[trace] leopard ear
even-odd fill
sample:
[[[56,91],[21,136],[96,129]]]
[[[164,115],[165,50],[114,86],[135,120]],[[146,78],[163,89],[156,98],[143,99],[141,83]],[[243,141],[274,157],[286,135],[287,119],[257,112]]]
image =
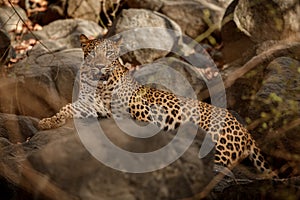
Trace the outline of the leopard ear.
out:
[[[80,42],[83,43],[87,42],[89,40],[87,36],[83,34],[81,34],[80,37]]]
[[[81,46],[83,50],[84,52],[86,47],[86,46],[89,40],[88,37],[83,34],[80,35],[80,40]]]

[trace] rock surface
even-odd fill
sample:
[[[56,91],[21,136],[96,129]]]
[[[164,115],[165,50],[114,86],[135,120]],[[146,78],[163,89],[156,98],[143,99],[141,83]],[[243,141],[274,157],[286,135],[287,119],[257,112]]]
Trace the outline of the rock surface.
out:
[[[300,164],[299,160],[290,160],[290,156],[295,156],[299,155],[300,143],[299,131],[300,131],[299,115],[300,111],[300,97],[299,93],[300,83],[300,74],[299,72],[300,62],[288,57],[280,57],[273,60],[267,67],[265,73],[266,73],[263,84],[256,94],[253,102],[248,111],[249,115],[254,119],[262,117],[262,121],[258,125],[255,130],[261,132],[268,129],[265,139],[266,143],[264,147],[266,152],[276,155],[275,157],[282,162],[288,163],[295,171],[291,173],[300,172]],[[270,147],[275,147],[277,148],[270,150]],[[288,173],[288,171],[283,171],[284,173]]]
[[[202,76],[200,71],[199,71],[193,66],[176,58],[172,57],[162,58],[157,60],[153,63],[144,66],[134,74],[135,78],[144,84],[149,84],[153,87],[161,89],[168,89],[174,93],[178,95],[193,98],[201,98],[200,90],[206,87],[205,81]]]
[[[122,10],[119,16],[108,35],[121,34],[124,42],[123,47],[125,50],[126,55],[122,56],[125,62],[129,62],[133,63],[144,64],[153,62],[156,59],[166,56],[172,48],[174,44],[179,36],[181,32],[180,27],[174,22],[161,14],[153,12],[148,10],[142,9],[129,9],[127,10]],[[153,49],[146,49],[151,48]]]
[[[240,30],[244,32],[247,35],[251,37],[251,40],[257,43],[262,42],[268,40],[274,40],[283,39],[291,35],[299,33],[300,27],[299,17],[300,13],[300,2],[296,0],[284,1],[278,0],[266,1],[262,1],[254,3],[249,0],[243,0],[239,1],[235,9],[234,16],[234,20]]]
[[[200,160],[198,157],[198,152],[203,136],[199,135],[192,145],[182,157],[167,167],[157,171],[142,174],[126,173],[115,170],[106,166],[91,156],[90,152],[84,147],[74,128],[73,123],[69,123],[64,127],[48,131],[36,132],[36,129],[30,129],[27,133],[35,134],[27,141],[21,144],[1,143],[1,157],[0,162],[12,167],[19,162],[21,166],[11,168],[18,174],[23,162],[24,167],[29,163],[33,171],[37,172],[44,177],[51,177],[51,182],[72,196],[82,199],[96,199],[100,198],[107,199],[152,199],[156,198],[163,199],[174,199],[188,197],[200,191],[204,188],[213,176],[212,170],[213,164],[212,155],[205,159]],[[120,131],[119,127],[111,120],[101,120],[100,124],[105,133],[113,143],[118,144],[124,149],[130,150],[133,152],[147,152],[152,149],[160,148],[161,145],[166,145],[173,137],[171,133],[161,133],[152,138],[143,140],[139,139],[137,140]],[[110,149],[100,144],[95,148],[103,153],[106,152],[111,156]],[[18,118],[20,124],[25,123],[28,127],[32,126],[29,117]],[[10,122],[13,116],[5,114],[1,114],[1,118]],[[44,191],[37,190],[35,196],[38,198],[44,196]],[[88,140],[98,140],[90,135]],[[98,121],[91,122],[87,121],[91,126]],[[112,157],[115,161],[118,162],[117,157]],[[28,180],[27,184],[32,181]],[[23,160],[27,160],[27,164]],[[47,181],[43,184],[47,185]]]
[[[0,99],[1,103],[0,110],[4,113],[22,114],[23,115],[34,116],[40,118],[53,114],[59,110],[61,106],[71,101],[72,97],[73,85],[75,77],[82,60],[82,53],[80,49],[74,50],[67,50],[56,53],[49,53],[33,55],[18,63],[14,70],[15,77],[2,78],[1,80],[0,89],[1,93],[7,95],[1,95]]]
[[[0,63],[0,70],[2,66],[2,64],[3,64],[7,62],[9,58],[11,50],[11,48],[10,44],[11,44],[9,35],[8,34],[5,30],[1,29],[0,30],[0,56],[1,54]]]
[[[25,27],[10,7],[1,7],[0,18],[1,26],[6,32],[5,48],[11,43],[17,55],[16,59],[10,59],[0,72],[0,199],[41,199],[179,199],[193,196],[197,200],[200,192],[208,199],[299,199],[300,152],[299,89],[299,61],[300,53],[298,21],[299,9],[298,2],[293,0],[260,2],[251,6],[247,0],[234,1],[228,8],[229,1],[215,0],[211,1],[127,0],[120,4],[116,1],[105,0],[109,18],[113,20],[113,27],[109,28],[107,18],[100,7],[102,0],[97,2],[91,11],[90,3],[95,1],[80,1],[56,0],[50,1],[46,10],[32,13],[32,9],[38,9],[44,1],[36,1],[28,6],[15,7],[30,26],[37,22],[41,25],[48,24],[39,31],[34,31],[33,27]],[[212,170],[213,152],[200,161],[198,155],[204,134],[200,131],[185,154],[168,166],[157,171],[139,174],[121,172],[110,168],[95,158],[95,152],[101,152],[112,164],[123,169],[135,161],[146,163],[147,159],[130,160],[128,156],[119,157],[117,153],[111,152],[103,137],[99,140],[101,130],[92,130],[93,125],[98,125],[98,121],[84,121],[89,131],[79,131],[77,123],[70,121],[64,126],[57,129],[42,131],[36,130],[38,119],[52,115],[73,98],[72,92],[78,87],[75,78],[83,58],[78,37],[82,32],[91,38],[110,37],[122,32],[125,43],[123,51],[128,53],[125,61],[133,61],[132,68],[139,81],[157,83],[182,95],[196,94],[198,98],[216,105],[215,99],[236,111],[234,115],[246,122],[250,131],[273,168],[278,171],[281,178],[272,181],[256,180],[259,176],[246,160],[233,169],[225,178],[215,184],[210,182],[215,175]],[[146,139],[129,136],[133,132],[120,128],[132,127],[131,123],[116,124],[110,119],[99,119],[100,126],[110,141],[123,150],[138,153],[153,152],[168,144],[178,133],[160,133]],[[195,49],[188,49],[196,44],[181,35],[182,32],[194,37],[204,32],[204,39],[215,38],[217,43],[206,49],[216,56],[211,57],[220,64],[215,65],[208,57],[206,52],[200,50],[200,55],[195,56]],[[217,91],[226,89],[227,101],[211,94],[205,87],[210,80],[215,81],[221,74],[224,81],[221,85],[211,85]],[[219,17],[227,6],[222,29],[222,38],[216,37],[217,32],[209,33],[211,27],[218,27]],[[38,40],[25,50],[23,45],[15,45],[16,41],[25,44],[33,40]],[[141,51],[127,52],[145,46],[154,49]],[[165,161],[171,156],[154,159],[148,167],[160,160]],[[112,3],[121,7],[114,7],[115,13],[110,12]],[[192,87],[191,91],[185,89],[185,81]],[[176,141],[175,150],[181,149],[180,142]],[[176,71],[180,75],[176,78],[169,72]],[[105,28],[101,28],[98,24],[99,20],[104,22]],[[183,130],[187,137],[191,130],[187,128]],[[138,31],[145,27],[149,29],[142,34]],[[173,29],[177,34],[173,34],[165,28]],[[214,170],[221,171],[223,167],[217,166]],[[158,46],[167,51],[156,51]],[[168,70],[162,73],[163,66],[167,66]],[[220,69],[215,78],[215,69]],[[225,57],[220,56],[220,48]],[[27,13],[33,22],[28,21]],[[135,134],[145,133],[137,130]],[[189,59],[195,61],[190,65]],[[141,63],[145,66],[134,66]],[[83,3],[76,8],[77,3]],[[292,33],[297,34],[293,39]],[[108,27],[109,34],[105,34]],[[226,21],[231,14],[232,18]]]
[[[202,1],[192,0],[188,1],[178,0],[153,0],[127,0],[127,4],[132,8],[142,8],[160,12],[167,16],[176,22],[181,28],[183,32],[191,38],[195,38],[206,31],[210,26],[217,24],[214,31],[219,31],[219,26],[227,4],[228,4],[228,1]]]
[[[32,137],[37,131],[36,127],[35,126],[37,122],[37,119],[29,117],[13,115],[14,114],[1,114],[0,117],[0,135],[1,139],[5,139],[4,138],[13,143],[21,143],[25,141],[30,137]]]
[[[41,42],[49,42],[53,45],[47,44],[45,45],[51,50],[55,52],[63,49],[78,48],[80,47],[80,43],[78,39],[80,34],[84,34],[89,37],[102,37],[104,33],[104,29],[100,27],[97,23],[91,21],[79,19],[68,19],[64,20],[57,20],[45,26],[44,26],[42,30],[33,32],[34,36],[38,38]],[[29,33],[24,36],[24,39],[28,39],[33,38],[33,35]],[[36,48],[45,48],[42,44],[38,44]],[[34,51],[35,49],[31,50]]]
[[[99,22],[99,15],[101,11],[101,2],[100,2],[96,0],[83,0],[85,1],[77,0],[54,0],[48,2],[48,7],[45,11],[41,12],[34,12],[30,17],[33,21],[42,25],[46,25],[54,21],[59,19],[74,18],[79,18],[93,21],[97,23]],[[28,10],[37,10],[38,7],[41,7],[38,2],[36,3],[31,5],[27,3],[24,4],[23,7]]]
[[[11,7],[7,6],[0,5],[0,14],[1,12],[0,18],[0,22],[1,28],[7,31],[8,32],[10,32],[14,30],[18,30],[16,31],[19,32],[22,30],[22,23],[18,23],[20,22],[20,20],[19,16],[15,14],[15,11],[16,10],[22,18],[25,21],[29,20],[28,19],[26,14],[24,10],[21,8],[17,6],[15,8],[15,10]]]
[[[82,32],[88,36],[98,36],[103,29],[93,22],[83,20],[71,19],[66,20],[58,20],[48,25],[41,31],[34,32],[35,36],[40,40],[40,43],[34,46],[32,50],[28,52],[28,57],[17,63],[11,73],[10,77],[0,79],[0,92],[7,95],[1,95],[0,100],[0,112],[33,116],[40,118],[49,116],[54,114],[65,104],[72,101],[73,88],[76,88],[75,79],[83,58],[83,54],[80,48],[79,36]],[[23,36],[26,40],[34,37],[30,34]]]
[[[224,47],[222,51],[224,55],[225,62],[228,63],[233,61],[236,59],[248,56],[253,56],[257,44],[267,41],[271,41],[285,39],[294,35],[298,35],[300,27],[299,21],[300,9],[300,4],[298,0],[284,1],[278,0],[253,2],[248,0],[234,0],[227,9],[223,18],[221,34],[222,34],[222,39],[224,43]]]
[[[208,30],[210,27],[214,29],[214,31],[219,31],[219,26],[218,26],[225,11],[224,7],[219,4],[215,3],[215,1],[188,1],[176,0],[174,1],[165,1],[163,7],[161,8],[161,12],[168,16],[177,23],[178,23],[184,33],[192,38],[197,38],[201,34]],[[211,27],[216,24],[216,27]]]
[[[233,185],[226,188],[220,193],[215,197],[218,199],[222,199],[226,200],[235,199],[242,199],[249,200],[262,198],[265,199],[275,199],[279,200],[288,198],[295,200],[299,198],[300,194],[299,186],[300,182],[299,176],[289,180],[290,184],[286,184],[286,180],[281,180],[275,181],[265,180],[249,181],[245,180],[244,182],[242,181],[238,184]]]

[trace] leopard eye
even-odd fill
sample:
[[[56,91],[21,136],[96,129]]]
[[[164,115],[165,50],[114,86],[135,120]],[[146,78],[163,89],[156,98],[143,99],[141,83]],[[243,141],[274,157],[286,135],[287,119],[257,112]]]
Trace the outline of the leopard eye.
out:
[[[96,51],[92,50],[88,53],[89,56],[94,57],[95,57],[95,52]]]
[[[109,72],[109,69],[107,68],[103,68],[100,70],[102,74],[105,74]]]
[[[110,50],[108,50],[106,55],[108,58],[112,56],[114,53],[114,51]]]

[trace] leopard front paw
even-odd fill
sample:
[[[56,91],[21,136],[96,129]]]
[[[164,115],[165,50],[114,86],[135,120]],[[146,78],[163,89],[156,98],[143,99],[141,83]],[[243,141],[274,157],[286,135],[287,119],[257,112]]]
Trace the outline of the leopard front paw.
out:
[[[64,123],[65,125],[65,120],[63,119],[58,119],[55,115],[54,117],[41,119],[38,124],[38,128],[41,130],[45,130],[55,128],[57,128],[63,125]]]
[[[40,120],[38,124],[38,128],[42,130],[51,129],[53,127],[52,123],[51,118],[45,118],[41,120]]]

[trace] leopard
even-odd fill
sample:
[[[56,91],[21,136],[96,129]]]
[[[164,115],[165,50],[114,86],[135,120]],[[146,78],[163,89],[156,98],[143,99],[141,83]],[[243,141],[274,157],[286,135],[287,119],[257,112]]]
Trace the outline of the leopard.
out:
[[[118,50],[115,42],[113,42],[106,40],[89,40],[83,33],[80,37],[81,48],[82,48],[84,55],[84,60],[80,67],[79,72],[79,91],[78,98],[74,103],[69,103],[61,108],[56,114],[49,118],[45,118],[39,121],[38,125],[39,129],[44,130],[60,127],[65,124],[67,119],[76,118],[106,117],[109,115],[109,111],[102,100],[100,94],[104,93],[103,86],[101,82],[101,77],[99,76],[102,66],[91,65],[91,60],[93,56],[94,51],[92,51],[96,45],[97,46],[102,49],[105,49],[106,54],[104,59],[108,62],[112,62],[116,60],[115,54]],[[107,62],[102,64],[108,64]]]
[[[176,95],[170,91],[157,89],[156,88],[141,84],[136,80],[129,69],[120,61],[119,57],[122,39],[115,41],[108,39],[88,39],[83,33],[80,37],[81,46],[84,53],[84,61],[80,70],[80,87],[83,90],[79,96],[78,100],[63,107],[58,113],[51,117],[39,120],[39,127],[42,129],[56,128],[63,125],[67,119],[73,118],[104,117],[112,117],[116,119],[129,117],[135,120],[150,123],[165,131],[177,130],[182,125],[188,123],[192,123],[207,133],[215,144],[214,164],[231,169],[246,158],[249,158],[257,170],[267,178],[274,178],[278,177],[277,173],[272,170],[255,141],[248,130],[238,121],[230,111],[225,108],[217,107],[208,103],[194,99]]]

